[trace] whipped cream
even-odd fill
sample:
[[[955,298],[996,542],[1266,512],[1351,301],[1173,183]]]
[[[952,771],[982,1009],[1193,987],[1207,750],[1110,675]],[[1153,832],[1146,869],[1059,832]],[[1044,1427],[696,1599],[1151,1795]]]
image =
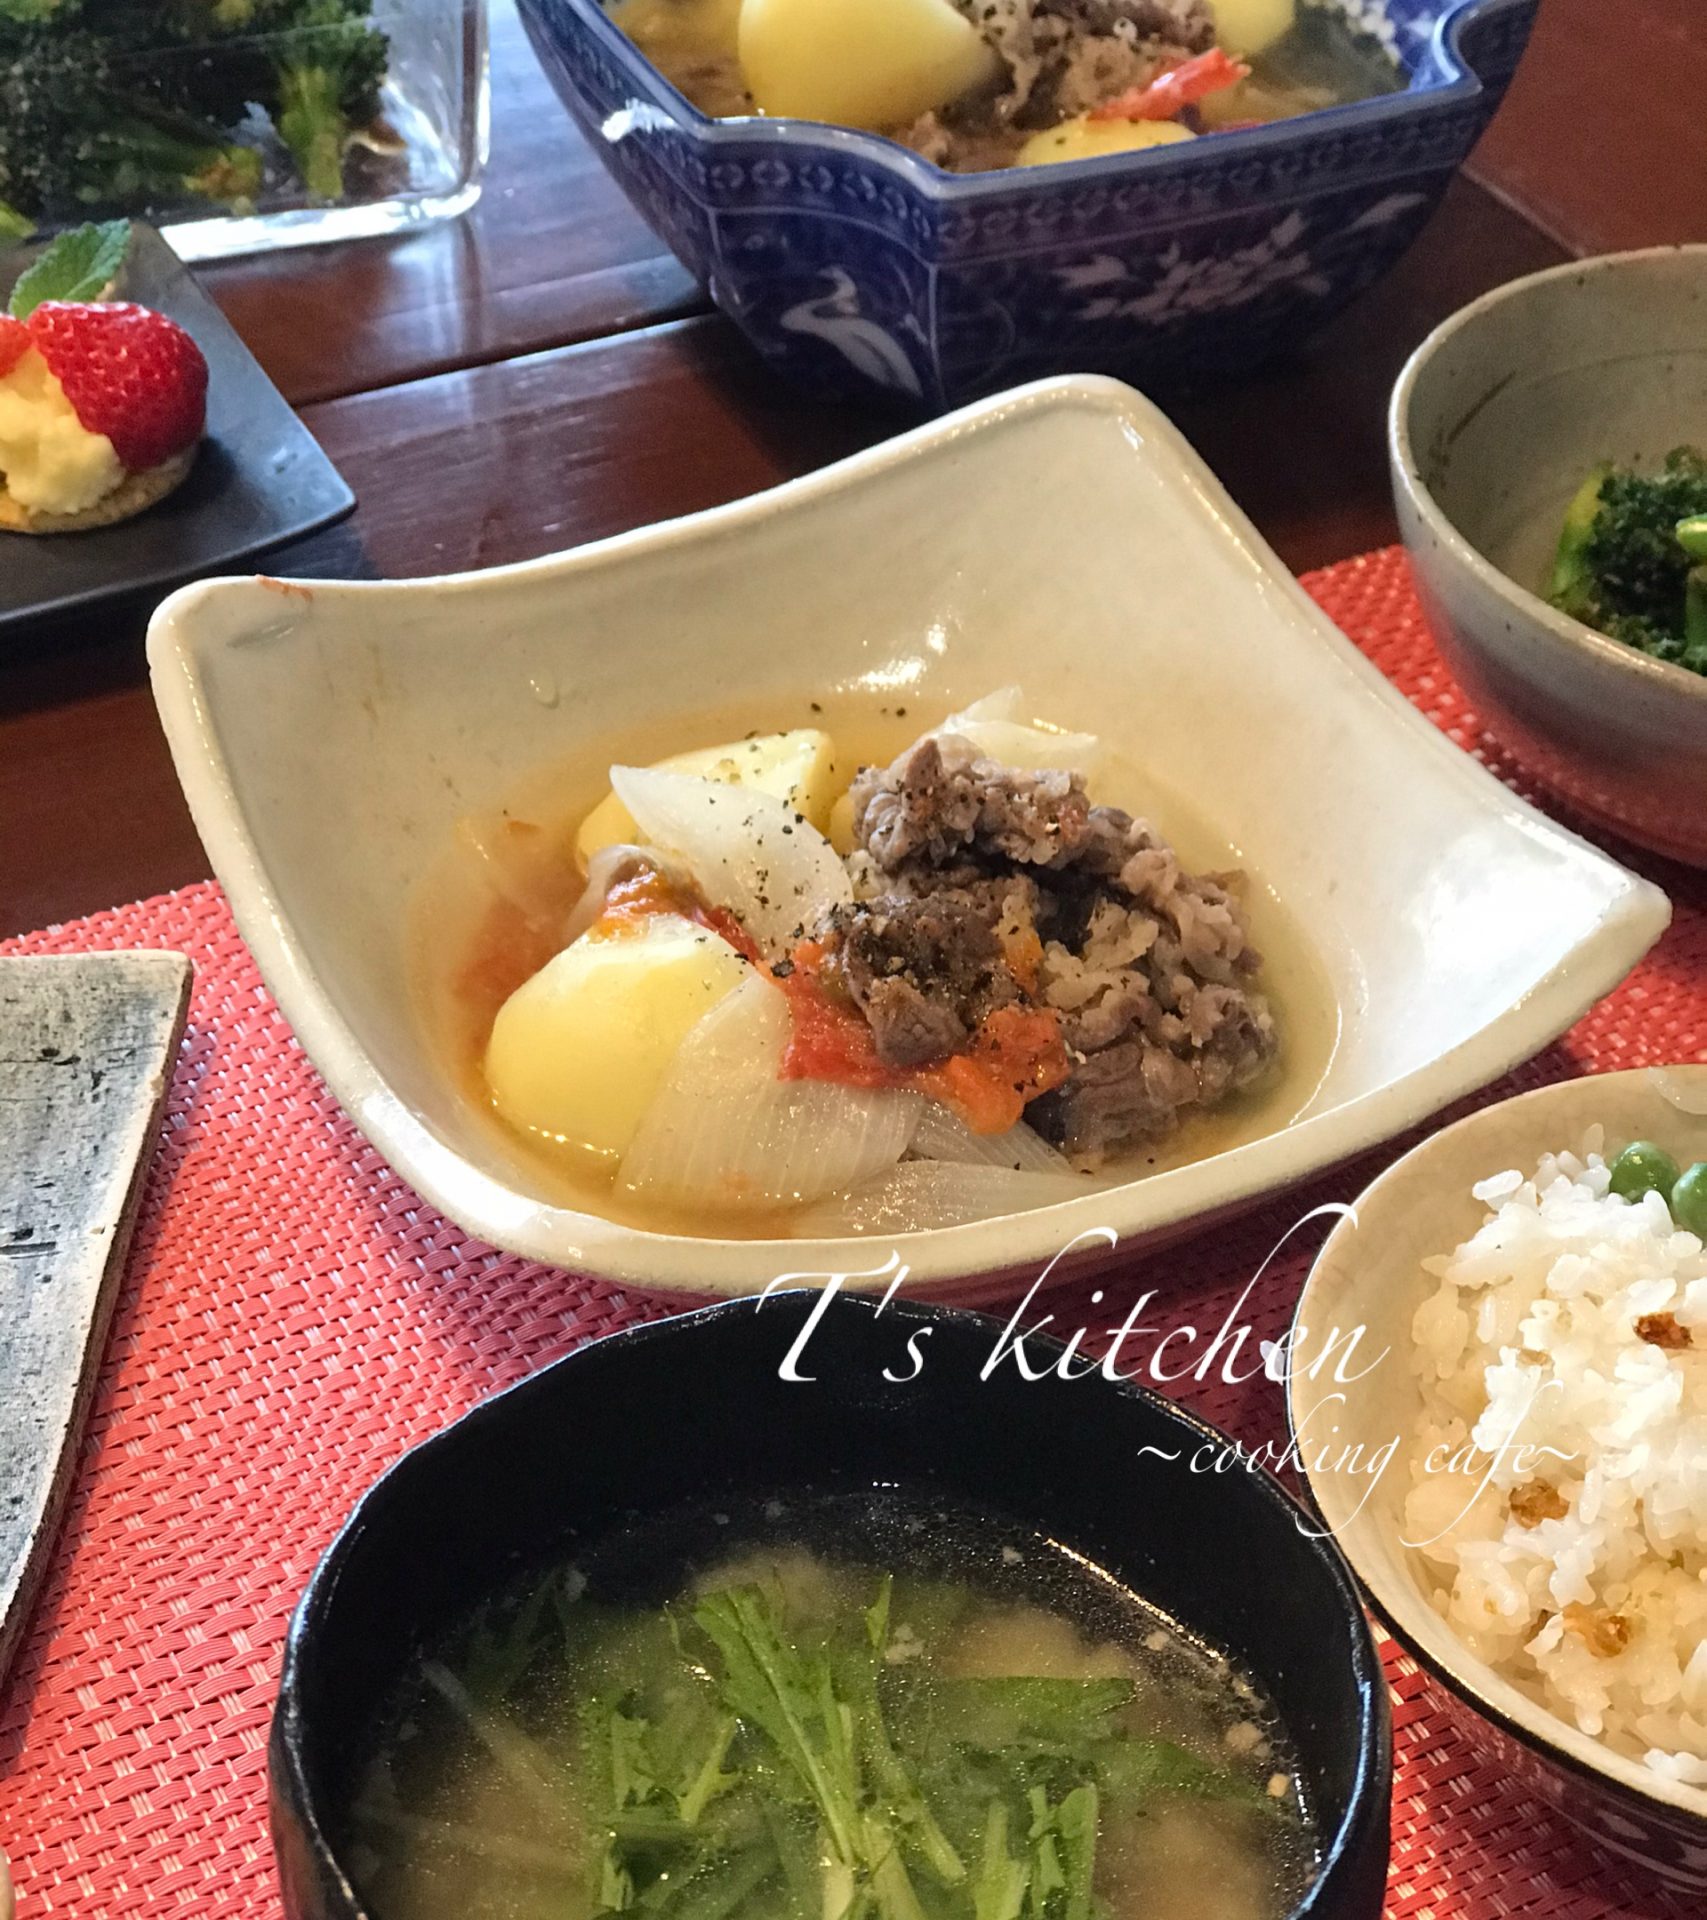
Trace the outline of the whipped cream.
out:
[[[89,510],[124,480],[126,472],[108,436],[90,432],[81,424],[61,385],[39,353],[31,347],[0,384],[0,479],[17,505],[36,512],[71,514]]]

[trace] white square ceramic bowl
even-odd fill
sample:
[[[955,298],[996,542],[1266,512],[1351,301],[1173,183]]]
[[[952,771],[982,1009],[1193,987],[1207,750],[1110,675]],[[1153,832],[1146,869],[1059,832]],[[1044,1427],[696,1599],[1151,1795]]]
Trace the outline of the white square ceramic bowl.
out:
[[[1099,732],[1215,825],[1307,930],[1339,1001],[1345,1035],[1322,1086],[1290,1126],[1216,1156],[1045,1210],[896,1240],[914,1277],[963,1298],[1001,1290],[1093,1228],[1113,1229],[1124,1248],[1288,1184],[1402,1130],[1540,1048],[1621,979],[1667,923],[1664,895],[1520,802],[1419,716],[1312,605],[1163,415],[1118,383],[1082,378],[1018,389],[758,498],[528,564],[460,578],[308,587],[220,580],[182,590],[158,611],[148,639],[155,695],[193,813],[239,924],[288,1020],[357,1125],[421,1194],[474,1235],[521,1254],[646,1286],[723,1294],[755,1291],[779,1273],[869,1269],[888,1243],[736,1240],[649,1234],[549,1204],[529,1191],[432,1060],[406,992],[404,930],[410,890],[462,815],[500,803],[518,778],[651,720],[858,688],[939,711],[1013,681],[1054,721]]]

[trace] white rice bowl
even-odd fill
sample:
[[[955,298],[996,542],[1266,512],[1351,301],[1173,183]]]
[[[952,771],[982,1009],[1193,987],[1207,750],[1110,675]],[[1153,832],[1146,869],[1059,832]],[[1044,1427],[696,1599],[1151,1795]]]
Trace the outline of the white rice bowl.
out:
[[[1707,1255],[1698,1236],[1678,1229],[1657,1193],[1634,1204],[1612,1195],[1598,1127],[1578,1152],[1544,1156],[1533,1177],[1503,1171],[1472,1189],[1488,1211],[1482,1227],[1452,1252],[1423,1263],[1439,1284],[1414,1316],[1415,1362],[1424,1396],[1403,1526],[1433,1604],[1471,1651],[1547,1709],[1707,1805]]]

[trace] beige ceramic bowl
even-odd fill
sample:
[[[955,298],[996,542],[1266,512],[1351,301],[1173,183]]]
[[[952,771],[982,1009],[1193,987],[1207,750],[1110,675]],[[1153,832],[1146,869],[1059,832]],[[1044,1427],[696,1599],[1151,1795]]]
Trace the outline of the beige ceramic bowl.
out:
[[[1499,288],[1445,322],[1419,348],[1398,382],[1390,413],[1390,456],[1399,517],[1426,610],[1447,664],[1490,729],[1542,781],[1590,818],[1651,849],[1707,866],[1707,678],[1648,658],[1556,611],[1540,598],[1567,505],[1590,469],[1606,459],[1654,461],[1680,443],[1707,444],[1707,245],[1617,255],[1555,269]]]
[[[1467,1239],[1486,1215],[1470,1186],[1508,1167],[1532,1171],[1543,1152],[1577,1145],[1591,1126],[1601,1124],[1613,1146],[1646,1136],[1666,1144],[1683,1164],[1707,1157],[1707,1114],[1679,1107],[1707,1108],[1707,1066],[1695,1065],[1588,1077],[1548,1086],[1483,1109],[1430,1138],[1376,1179],[1325,1243],[1296,1309],[1296,1346],[1306,1362],[1289,1382],[1289,1412],[1314,1501],[1378,1611],[1412,1655],[1442,1683],[1477,1745],[1599,1843],[1693,1889],[1707,1889],[1707,1794],[1666,1783],[1545,1709],[1464,1646],[1430,1601],[1426,1569],[1405,1543],[1403,1508],[1411,1477],[1406,1438],[1416,1430],[1423,1399],[1411,1365],[1414,1314],[1434,1284],[1420,1264]],[[1339,1384],[1330,1365],[1314,1378],[1307,1368],[1334,1330],[1363,1329],[1362,1341]],[[1361,1466],[1399,1436],[1390,1465],[1377,1477]]]
[[[763,497],[533,563],[455,579],[376,584],[205,583],[176,594],[154,617],[149,644],[155,694],[191,808],[243,933],[297,1035],[356,1123],[425,1197],[475,1235],[524,1255],[634,1283],[701,1293],[750,1294],[783,1273],[879,1272],[891,1252],[924,1288],[966,1299],[1019,1291],[1065,1248],[1127,1251],[1291,1183],[1402,1131],[1541,1048],[1623,977],[1667,923],[1661,892],[1537,814],[1422,719],[1305,597],[1173,427],[1145,399],[1111,382],[1075,379],[1015,390]],[[761,1240],[643,1230],[555,1201],[453,1084],[411,1012],[404,932],[415,885],[467,813],[494,809],[528,769],[609,759],[610,743],[646,727],[680,741],[711,711],[798,713],[830,697],[936,716],[1012,682],[1050,719],[1096,732],[1211,829],[1301,931],[1341,1038],[1306,1104],[1255,1139],[1038,1211],[890,1238]]]

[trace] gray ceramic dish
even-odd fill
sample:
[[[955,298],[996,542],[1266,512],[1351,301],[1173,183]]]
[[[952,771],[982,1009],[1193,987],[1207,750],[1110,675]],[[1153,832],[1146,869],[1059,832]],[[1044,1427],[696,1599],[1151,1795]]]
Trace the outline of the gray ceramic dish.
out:
[[[1707,245],[1622,254],[1554,269],[1496,290],[1452,317],[1424,341],[1399,379],[1390,410],[1389,443],[1398,514],[1423,603],[1447,663],[1487,725],[1533,774],[1590,818],[1652,849],[1707,866],[1707,679],[1639,653],[1555,611],[1533,589],[1545,580],[1566,506],[1587,472],[1603,459],[1653,461],[1681,442],[1707,443]]]

